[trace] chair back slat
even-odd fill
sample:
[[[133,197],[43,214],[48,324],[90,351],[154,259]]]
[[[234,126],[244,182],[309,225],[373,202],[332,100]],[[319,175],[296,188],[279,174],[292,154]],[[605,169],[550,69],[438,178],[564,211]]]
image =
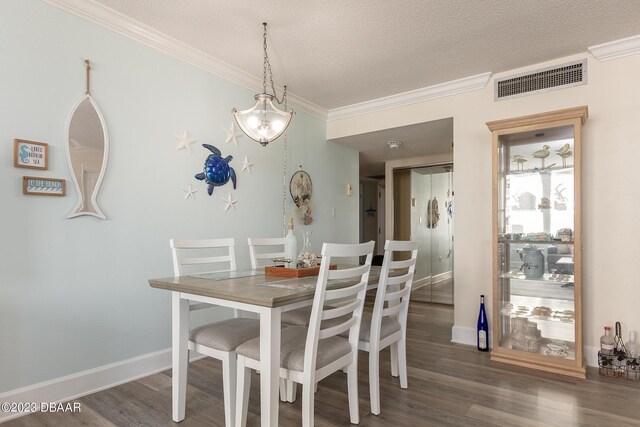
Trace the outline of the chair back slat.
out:
[[[399,314],[403,307],[402,304],[397,304],[383,309],[382,312],[382,317],[390,317]]]
[[[390,262],[389,268],[392,269],[401,269],[408,268],[415,264],[416,260],[412,258],[410,258],[406,260],[394,261],[390,260],[389,262]]]
[[[323,310],[321,318],[323,320],[332,319],[340,317],[352,312],[357,308],[357,299],[344,305],[331,309],[327,309]]]
[[[399,322],[404,334],[406,330],[406,321],[417,256],[418,243],[411,241],[399,241],[387,240],[385,246],[385,253],[372,314],[371,333],[369,343],[379,343],[382,321],[382,317],[389,317]],[[393,261],[394,252],[411,252],[410,259],[399,261]],[[391,277],[389,275],[391,269],[407,269],[406,273]],[[388,303],[385,309],[385,302]]]
[[[350,317],[349,319],[342,323],[325,328],[319,330],[318,335],[319,340],[325,339],[330,337],[338,335],[348,330],[356,324],[359,320],[355,317]]]
[[[269,262],[275,258],[282,258],[286,257],[285,248],[286,240],[283,236],[282,238],[248,238],[248,241],[251,263],[253,269],[258,268],[260,263],[263,261]],[[274,249],[270,249],[270,253],[256,251],[260,247],[268,247],[272,248],[277,246],[280,246],[282,250],[274,252]]]
[[[406,273],[406,274],[395,276],[388,277],[387,281],[387,285],[388,287],[405,283],[409,280],[410,275],[412,275],[412,273]]]
[[[174,276],[180,276],[186,274],[184,266],[206,266],[208,272],[217,271],[236,271],[235,242],[233,238],[223,238],[221,239],[170,239],[174,270]],[[209,255],[208,252],[227,252],[223,255]],[[202,252],[207,252],[206,256]]]
[[[369,270],[366,265],[354,267],[333,270],[329,270],[328,275],[328,280],[339,280],[348,279],[363,275],[367,271]]]
[[[189,258],[185,257],[181,259],[180,264],[184,266],[185,265],[193,265],[210,264],[226,262],[230,262],[231,260],[230,256],[226,255],[226,256],[201,257],[195,257]]]
[[[349,341],[353,350],[352,357],[357,357],[358,339],[363,307],[373,254],[374,241],[362,244],[324,244],[322,250],[322,259],[316,286],[305,347],[304,364],[304,376],[312,376],[307,380],[312,381],[316,368],[318,341],[349,331]],[[337,263],[335,258],[345,258],[356,259],[361,256],[365,256],[365,263],[361,266],[336,270],[330,270],[330,264]],[[347,285],[341,288],[326,290],[330,278],[334,280],[346,281]],[[323,320],[342,317],[346,317],[344,321],[337,325],[333,324],[322,329]],[[340,299],[340,306],[335,308],[325,302]],[[342,286],[339,282],[335,286]]]
[[[363,287],[366,289],[366,282],[361,282],[350,286],[337,289],[326,290],[326,301],[329,301],[341,299],[356,295],[361,291]]]

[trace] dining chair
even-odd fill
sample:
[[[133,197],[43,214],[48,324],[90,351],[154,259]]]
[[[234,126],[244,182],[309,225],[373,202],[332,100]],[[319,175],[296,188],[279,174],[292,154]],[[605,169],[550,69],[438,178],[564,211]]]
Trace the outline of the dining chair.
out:
[[[191,330],[189,334],[188,349],[216,359],[222,361],[224,406],[225,414],[225,427],[235,426],[236,371],[237,363],[236,350],[237,346],[260,335],[260,325],[258,319],[238,318],[237,313],[234,318],[203,325]],[[189,240],[170,239],[170,246],[172,251],[174,270],[174,276],[186,275],[185,267],[191,266],[206,267],[228,263],[228,269],[210,271],[206,272],[236,271],[235,242],[233,238],[225,239],[211,239]],[[194,304],[190,303],[190,311],[206,308],[215,306],[207,304]],[[220,251],[226,251],[225,255],[204,256],[203,252]],[[186,373],[189,358],[187,357],[182,368]],[[186,380],[181,385],[184,389],[182,395],[186,393]],[[181,410],[183,414],[185,402],[183,401]],[[194,256],[186,256],[190,251]]]
[[[259,267],[259,263],[266,261],[270,261],[275,258],[286,258],[285,247],[285,243],[286,239],[283,237],[281,238],[248,238],[248,243],[251,262],[252,269],[255,269]],[[256,248],[263,247],[269,247],[271,251],[275,247],[280,247],[281,246],[283,251],[277,252],[258,252]]]
[[[311,427],[314,423],[314,392],[316,383],[334,372],[346,368],[350,417],[351,423],[359,424],[359,416],[357,380],[357,355],[359,331],[374,245],[373,241],[363,244],[324,244],[322,250],[322,260],[313,300],[309,327],[290,326],[281,331],[280,377],[302,385],[302,426]],[[246,426],[249,392],[251,380],[251,369],[258,370],[260,355],[260,339],[256,338],[241,344],[236,350],[238,356],[236,414],[237,425]],[[329,266],[335,258],[351,257],[367,256],[364,265],[337,270],[330,270]],[[327,302],[340,300],[342,305],[338,307],[327,307]],[[345,331],[349,332],[348,339],[339,335]],[[333,321],[329,326],[323,321]],[[331,289],[326,288],[331,280]]]
[[[364,313],[359,338],[358,349],[369,353],[369,380],[371,412],[376,415],[380,415],[379,368],[379,352],[390,345],[392,377],[400,376],[400,387],[404,389],[408,388],[406,358],[406,326],[410,296],[417,257],[418,242],[409,241],[399,241],[387,240],[385,244],[385,252],[372,314]],[[405,260],[393,261],[394,252],[411,252],[410,258]],[[389,277],[390,270],[395,269],[407,270],[405,274]]]

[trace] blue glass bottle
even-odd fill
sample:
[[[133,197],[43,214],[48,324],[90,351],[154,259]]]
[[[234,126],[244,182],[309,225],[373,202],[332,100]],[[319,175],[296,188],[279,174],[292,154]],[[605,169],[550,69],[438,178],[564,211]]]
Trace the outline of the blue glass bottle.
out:
[[[484,295],[481,295],[481,301],[479,314],[478,318],[477,329],[477,347],[479,351],[488,351],[489,347],[488,342],[489,333],[488,335],[488,324],[487,317],[485,309],[484,300]]]

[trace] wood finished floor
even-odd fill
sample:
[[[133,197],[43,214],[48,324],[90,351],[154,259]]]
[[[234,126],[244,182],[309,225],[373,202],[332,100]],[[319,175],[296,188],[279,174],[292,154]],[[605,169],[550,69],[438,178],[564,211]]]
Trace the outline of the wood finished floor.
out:
[[[367,369],[368,361],[366,353],[361,353],[359,360],[360,426],[545,426],[640,426],[640,383],[602,377],[590,369],[586,381],[491,362],[487,353],[480,353],[474,348],[449,343],[454,314],[452,307],[411,302],[408,326],[408,343],[409,389],[399,389],[399,379],[390,377],[389,354],[386,350],[381,357],[381,415],[370,415]],[[160,426],[175,425],[171,420],[171,372],[167,371],[78,399],[83,412],[75,414],[53,414],[37,413],[7,422],[5,426]],[[179,426],[224,426],[220,363],[211,359],[204,359],[191,364],[189,370],[186,418]],[[338,426],[349,425],[345,374],[337,373],[320,382],[315,400],[315,422],[317,426]],[[294,404],[280,403],[280,425],[285,426],[301,425],[301,406],[299,398]],[[248,426],[259,425],[259,377],[254,373],[250,398]]]
[[[448,279],[431,284],[424,285],[412,290],[411,297],[411,301],[415,301],[419,302],[428,303],[447,304],[452,305],[454,302],[454,284],[453,279]]]

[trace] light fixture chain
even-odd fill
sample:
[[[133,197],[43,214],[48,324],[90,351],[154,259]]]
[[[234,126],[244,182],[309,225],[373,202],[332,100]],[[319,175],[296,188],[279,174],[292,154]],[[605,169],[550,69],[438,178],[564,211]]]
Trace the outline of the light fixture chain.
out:
[[[270,83],[274,98],[280,104],[284,103],[286,99],[286,85],[282,99],[278,99],[273,79],[273,75],[267,49],[267,23],[263,23],[264,28],[263,39],[264,58],[263,69],[263,93],[266,93],[267,79],[267,70],[269,75]]]
[[[283,166],[283,197],[282,202],[283,202],[282,206],[283,224],[283,236],[286,236],[287,232],[287,216],[286,212],[287,190],[287,145],[287,136],[288,132],[285,130],[284,137],[284,143]]]

